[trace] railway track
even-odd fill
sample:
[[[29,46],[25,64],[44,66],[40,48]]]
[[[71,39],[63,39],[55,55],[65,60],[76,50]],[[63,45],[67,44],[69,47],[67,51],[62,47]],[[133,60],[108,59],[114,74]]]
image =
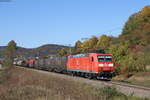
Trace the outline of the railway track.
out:
[[[146,98],[150,98],[150,88],[148,87],[140,86],[127,83],[115,81],[108,81],[96,80],[92,80],[85,78],[76,76],[74,77],[64,74],[60,74],[52,72],[49,72],[41,70],[31,69],[32,68],[17,67],[19,68],[23,68],[27,70],[31,70],[42,73],[54,76],[55,77],[67,78],[67,79],[83,83],[86,83],[95,87],[100,88],[107,86],[112,86],[114,87],[119,91],[127,95],[138,96],[136,97]]]
[[[150,91],[150,88],[148,87],[136,85],[128,83],[120,82],[116,81],[112,81],[109,83],[116,85],[124,86],[131,87],[139,89],[146,90]]]

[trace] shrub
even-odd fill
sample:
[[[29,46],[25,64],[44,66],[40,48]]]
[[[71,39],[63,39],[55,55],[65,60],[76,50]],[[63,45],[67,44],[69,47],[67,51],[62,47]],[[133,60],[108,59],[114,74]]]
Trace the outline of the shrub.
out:
[[[124,97],[124,100],[126,100],[127,97],[123,94],[117,91],[118,90],[114,87],[109,86],[105,86],[105,87],[101,89],[101,90],[104,96],[105,95],[106,96],[106,100],[114,100],[115,97],[122,97],[120,96]]]
[[[119,64],[121,59],[123,59],[123,57],[127,55],[129,51],[128,52],[129,45],[129,41],[125,41],[119,44],[113,45],[110,47],[108,52],[112,54],[115,62]]]
[[[121,71],[124,72],[124,70],[127,72],[141,72],[146,71],[146,66],[150,64],[149,60],[150,62],[150,55],[149,57],[150,54],[140,52],[138,53],[134,54],[136,53],[131,53],[128,55],[124,57],[125,58],[121,60],[121,67],[126,67],[121,69],[125,69]]]

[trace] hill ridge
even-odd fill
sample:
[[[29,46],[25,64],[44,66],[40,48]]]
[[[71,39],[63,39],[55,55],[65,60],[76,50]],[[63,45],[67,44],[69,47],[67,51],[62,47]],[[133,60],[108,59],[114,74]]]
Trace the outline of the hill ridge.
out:
[[[17,46],[17,48],[16,55],[19,56],[31,57],[36,56],[44,56],[53,55],[57,55],[60,49],[65,48],[67,48],[67,46],[55,44],[45,44],[40,46],[39,46],[35,48],[27,48],[19,46]],[[1,58],[4,50],[7,46],[0,46],[0,56]]]

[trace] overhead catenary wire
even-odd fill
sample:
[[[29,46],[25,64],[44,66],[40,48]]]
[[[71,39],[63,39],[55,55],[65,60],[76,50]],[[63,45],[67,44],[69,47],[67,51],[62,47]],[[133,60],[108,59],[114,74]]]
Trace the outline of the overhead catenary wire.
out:
[[[122,26],[119,26],[117,27],[103,31],[96,34],[95,36],[99,36],[104,34],[109,35],[113,36],[114,32],[112,35],[111,33],[115,31],[119,32],[119,30],[121,34]],[[110,34],[108,34],[108,33],[109,33]]]
[[[121,34],[122,26],[120,26],[110,29],[100,32],[99,31],[96,35],[92,35],[98,37],[105,34],[110,36],[116,36],[113,34],[116,34],[117,31],[118,33],[117,32],[117,36],[119,32],[119,34]],[[80,39],[82,40],[83,41],[90,39],[90,38],[85,37]],[[116,33],[111,33],[114,32],[115,30],[115,32]],[[109,33],[110,34],[108,34],[108,33]]]

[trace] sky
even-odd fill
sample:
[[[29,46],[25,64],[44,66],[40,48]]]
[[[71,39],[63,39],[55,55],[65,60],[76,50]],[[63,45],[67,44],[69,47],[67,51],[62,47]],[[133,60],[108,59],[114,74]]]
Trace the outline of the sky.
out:
[[[54,44],[67,45],[65,46],[71,45],[73,46],[76,41],[79,40],[83,41],[87,38],[89,38],[94,35],[99,37],[104,34],[112,36],[117,36],[120,34],[123,27],[126,21],[128,20],[129,16],[141,10],[145,6],[150,4],[150,0],[5,0],[0,0],[0,46],[6,45],[11,40],[15,40],[18,46],[29,48],[34,48],[40,46],[44,44]]]

